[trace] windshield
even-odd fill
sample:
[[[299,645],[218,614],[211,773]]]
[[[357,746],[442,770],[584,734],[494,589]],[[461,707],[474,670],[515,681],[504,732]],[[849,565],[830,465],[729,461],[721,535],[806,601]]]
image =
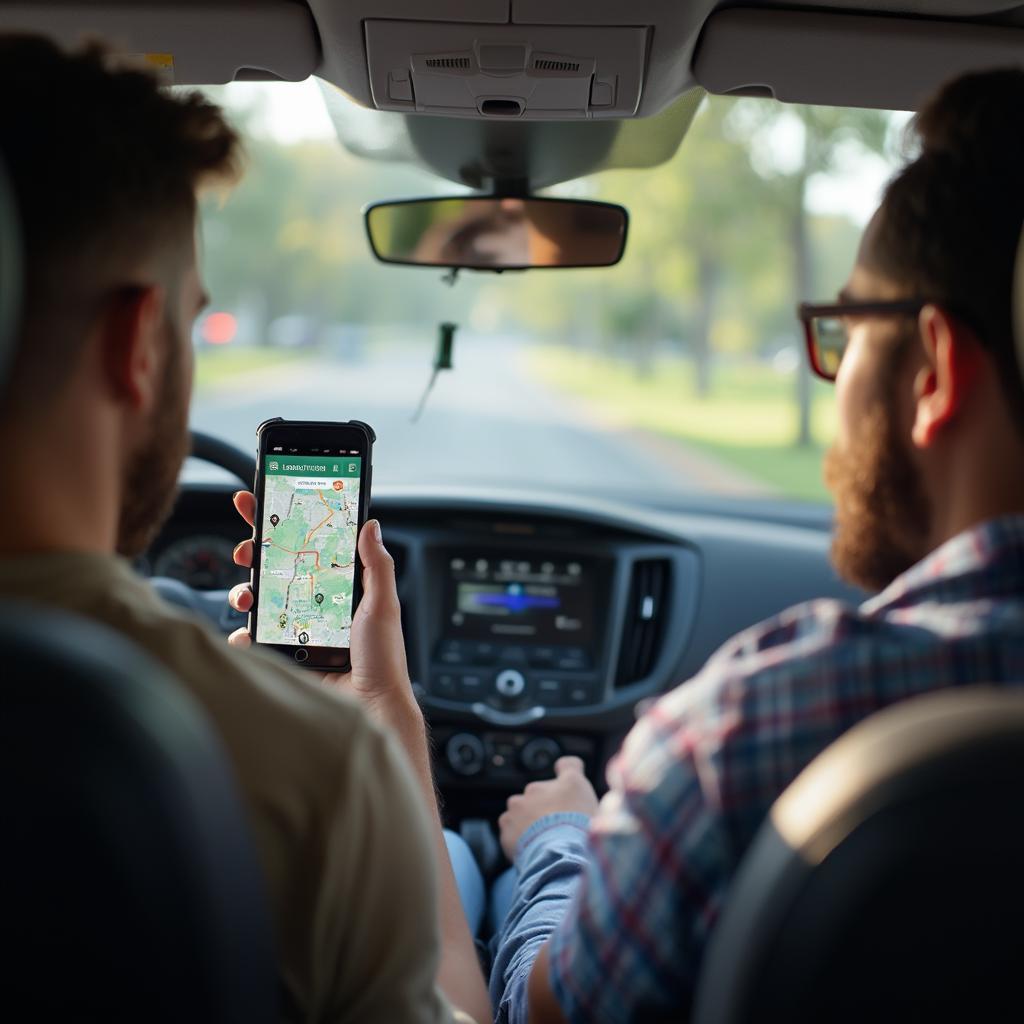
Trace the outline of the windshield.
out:
[[[845,283],[862,230],[895,166],[905,114],[785,106],[760,99],[707,99],[675,158],[657,168],[603,172],[546,193],[621,202],[632,215],[625,257],[618,267],[462,275],[452,284],[441,270],[380,265],[370,255],[360,210],[369,201],[464,191],[410,165],[372,161],[351,155],[338,143],[317,84],[239,83],[210,92],[232,112],[248,143],[248,173],[228,196],[207,196],[202,207],[202,264],[213,305],[195,327],[196,383],[191,425],[252,451],[257,424],[268,417],[366,421],[376,429],[374,484],[522,488],[540,495],[572,492],[662,503],[702,492],[744,498],[826,501],[819,462],[834,430],[832,389],[809,375],[794,309],[797,300],[829,298]],[[443,322],[455,325],[451,369],[440,370],[428,395]]]

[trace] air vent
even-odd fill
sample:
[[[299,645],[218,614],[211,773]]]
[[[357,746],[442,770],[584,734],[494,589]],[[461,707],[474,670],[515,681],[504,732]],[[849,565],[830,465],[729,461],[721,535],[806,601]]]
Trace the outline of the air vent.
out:
[[[622,644],[615,685],[619,688],[644,679],[650,674],[658,654],[664,628],[668,589],[671,569],[668,559],[647,559],[634,563],[622,639]]]
[[[578,73],[581,67],[580,63],[576,62],[552,59],[536,58],[533,65],[534,70],[550,72],[573,73]]]
[[[465,56],[449,56],[445,57],[431,57],[424,60],[425,66],[432,69],[449,70],[469,70],[471,65],[470,59]]]

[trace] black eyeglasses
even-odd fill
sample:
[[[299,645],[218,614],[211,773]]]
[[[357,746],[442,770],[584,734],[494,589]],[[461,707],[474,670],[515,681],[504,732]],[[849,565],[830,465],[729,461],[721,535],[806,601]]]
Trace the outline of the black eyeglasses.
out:
[[[849,342],[849,330],[851,320],[868,317],[915,316],[929,303],[925,300],[895,300],[891,301],[853,301],[830,304],[799,304],[798,316],[804,327],[809,361],[814,373],[826,381],[834,381]]]

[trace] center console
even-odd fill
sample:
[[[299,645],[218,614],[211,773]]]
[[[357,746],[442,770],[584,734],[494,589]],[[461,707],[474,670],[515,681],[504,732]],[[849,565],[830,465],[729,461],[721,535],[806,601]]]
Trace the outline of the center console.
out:
[[[506,797],[534,779],[550,777],[556,760],[565,754],[581,757],[592,780],[599,783],[608,745],[624,736],[634,719],[637,702],[653,696],[683,655],[696,604],[697,558],[686,545],[556,518],[524,521],[511,513],[485,517],[462,517],[410,531],[400,567],[400,582],[415,690],[430,724],[438,785],[454,803],[448,807],[455,816],[493,818],[503,810]]]

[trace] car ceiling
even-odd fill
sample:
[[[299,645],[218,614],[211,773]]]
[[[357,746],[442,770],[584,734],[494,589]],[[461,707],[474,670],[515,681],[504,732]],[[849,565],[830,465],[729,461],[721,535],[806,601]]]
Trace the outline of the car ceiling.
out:
[[[535,188],[609,166],[652,165],[669,156],[683,136],[702,93],[774,96],[786,102],[912,110],[941,82],[967,69],[1024,64],[1024,0],[804,0],[799,5],[767,0],[355,0],[115,0],[72,3],[0,1],[0,28],[39,30],[64,43],[78,42],[86,32],[99,35],[127,53],[168,55],[166,72],[177,84],[219,84],[238,79],[302,80],[316,74],[365,106],[397,111],[406,120],[404,143],[416,159],[440,175],[480,188],[513,181]],[[403,98],[390,83],[403,59],[414,76],[422,49],[445,52],[481,45],[524,44],[526,53],[584,51],[593,56],[593,79],[617,83],[612,104],[586,100],[578,111],[553,113],[527,105],[515,119],[496,120],[481,107],[435,116],[421,114],[429,78],[420,78],[415,101]],[[623,145],[624,125],[640,120]]]

